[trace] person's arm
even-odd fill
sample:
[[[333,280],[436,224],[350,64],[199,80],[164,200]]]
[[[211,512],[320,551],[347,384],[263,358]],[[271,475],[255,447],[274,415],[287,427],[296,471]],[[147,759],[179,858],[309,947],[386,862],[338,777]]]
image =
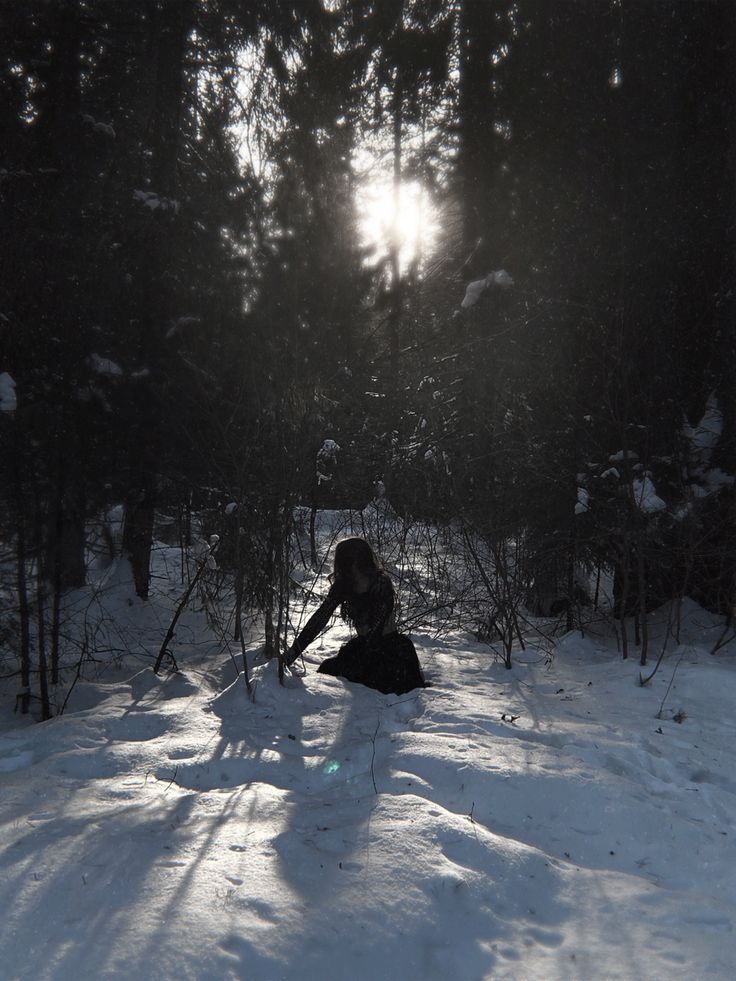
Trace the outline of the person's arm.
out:
[[[334,584],[330,589],[326,597],[315,612],[309,619],[289,649],[285,658],[287,665],[292,663],[308,647],[327,625],[332,615],[340,604],[341,599]]]
[[[371,612],[370,627],[366,635],[366,647],[369,651],[379,645],[382,637],[385,624],[394,607],[394,591],[390,578],[385,574],[380,574],[371,588]]]

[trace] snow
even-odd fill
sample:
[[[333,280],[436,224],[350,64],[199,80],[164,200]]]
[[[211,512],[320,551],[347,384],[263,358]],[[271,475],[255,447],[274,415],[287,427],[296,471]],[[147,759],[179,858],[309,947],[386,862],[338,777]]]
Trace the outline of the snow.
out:
[[[686,420],[683,426],[683,435],[689,445],[689,453],[691,464],[696,468],[703,467],[709,463],[713,452],[722,434],[723,428],[723,414],[720,409],[715,395],[711,394],[706,403],[704,414],[696,427],[691,427]]]
[[[634,452],[630,450],[621,450],[609,456],[609,463],[615,463],[624,462],[628,460],[632,462],[638,460],[638,455]]]
[[[478,300],[481,294],[488,288],[495,285],[504,288],[510,288],[513,284],[513,279],[506,271],[502,269],[490,273],[482,279],[471,282],[467,285],[464,297],[461,303],[461,308],[466,309],[474,305]]]
[[[332,439],[325,439],[318,454],[318,458],[331,461],[336,462],[340,447],[336,441]]]
[[[14,412],[17,408],[16,384],[11,375],[7,371],[0,373],[0,411],[5,412]]]
[[[728,474],[719,468],[711,468],[705,472],[703,479],[706,481],[711,492],[717,492],[725,486],[732,486],[735,481],[734,475]]]
[[[108,358],[103,357],[93,352],[89,357],[89,361],[93,371],[99,375],[109,377],[120,377],[124,374],[122,368],[115,362]]]
[[[160,209],[164,211],[171,210],[178,214],[180,208],[180,204],[177,200],[158,195],[156,192],[145,190],[135,190],[133,193],[133,198],[152,210]]]
[[[112,125],[99,122],[95,122],[93,125],[93,130],[102,134],[110,138],[115,138],[116,134],[114,129]]]
[[[92,130],[110,138],[115,138],[116,134],[114,128],[111,124],[96,121],[94,117],[86,113],[81,115],[81,118],[84,123],[91,126]]]
[[[580,515],[590,510],[589,506],[590,496],[588,491],[582,487],[577,487],[577,501],[574,510],[575,515]]]
[[[338,456],[341,448],[335,440],[329,438],[324,440],[323,444],[316,456],[316,462],[317,466],[316,473],[318,485],[331,482],[333,478],[333,474],[329,472],[325,473],[324,471],[336,466],[338,461]]]
[[[653,483],[650,476],[646,475],[642,477],[633,479],[632,484],[634,499],[637,507],[644,513],[652,514],[666,509],[667,505],[657,494]]]
[[[649,617],[652,651],[670,637],[664,662],[648,687],[640,687],[637,659],[622,661],[614,630],[598,623],[560,638],[552,660],[530,642],[508,671],[467,634],[413,636],[432,687],[402,697],[388,696],[316,672],[317,664],[348,638],[348,628],[340,619],[307,651],[307,674],[279,685],[273,662],[254,669],[255,701],[251,701],[227,651],[211,636],[204,612],[186,611],[177,629],[176,654],[181,673],[156,677],[149,666],[184,587],[176,579],[179,551],[161,547],[156,551],[155,591],[147,604],[134,598],[127,563],[118,560],[96,577],[94,598],[128,654],[75,686],[64,715],[39,725],[13,715],[9,684],[0,700],[1,948],[3,980],[146,979],[281,981],[457,979],[461,981],[727,981],[736,962],[736,784],[733,763],[736,642],[710,656],[723,622],[686,600],[677,641],[668,629],[674,611],[666,607]],[[98,617],[88,590],[69,595],[66,606]],[[247,651],[253,656],[263,639],[254,635]]]

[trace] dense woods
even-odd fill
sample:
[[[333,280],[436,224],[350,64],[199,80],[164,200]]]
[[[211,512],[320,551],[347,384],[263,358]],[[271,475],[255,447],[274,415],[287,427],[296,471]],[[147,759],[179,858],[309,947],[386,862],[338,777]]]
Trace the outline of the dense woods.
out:
[[[736,10],[729,0],[37,0],[0,2],[0,413],[3,672],[21,670],[22,705],[27,711],[32,672],[46,656],[58,670],[60,602],[65,590],[84,584],[92,529],[98,542],[110,508],[125,505],[123,546],[142,602],[148,595],[156,515],[175,516],[182,545],[190,544],[192,516],[221,538],[218,561],[233,574],[239,612],[259,610],[272,643],[279,641],[296,509],[366,506],[378,493],[402,519],[456,528],[488,587],[486,622],[514,640],[509,591],[534,616],[564,610],[571,628],[602,572],[613,580],[614,615],[646,629],[643,612],[684,594],[730,618],[736,596],[736,387],[736,200]],[[403,246],[400,200],[418,186],[436,230],[409,254]],[[379,241],[367,241],[360,196],[377,179],[385,189],[385,232]]]

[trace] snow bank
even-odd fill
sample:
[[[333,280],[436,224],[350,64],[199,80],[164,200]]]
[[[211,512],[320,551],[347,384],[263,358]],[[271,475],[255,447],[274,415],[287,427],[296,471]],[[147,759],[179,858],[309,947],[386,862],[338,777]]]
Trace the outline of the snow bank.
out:
[[[120,661],[95,681],[78,682],[65,716],[34,726],[8,713],[0,737],[0,877],[2,978],[45,981],[176,978],[180,981],[323,981],[329,979],[552,981],[727,981],[736,962],[736,782],[733,778],[734,641],[713,658],[706,652],[722,632],[721,620],[686,602],[679,635],[649,687],[638,686],[639,665],[621,660],[614,635],[602,630],[564,636],[551,663],[530,644],[507,672],[465,634],[414,637],[432,687],[397,698],[315,673],[319,662],[346,640],[349,630],[340,619],[307,653],[308,674],[279,686],[273,662],[254,670],[255,700],[251,702],[227,652],[207,645],[205,615],[186,614],[176,647],[182,673],[158,678],[146,667]],[[146,649],[159,643],[178,594],[174,565],[148,603],[129,604],[130,585],[110,572],[99,602]],[[665,639],[671,610],[649,618],[653,649]],[[335,511],[320,518],[330,532],[341,526]]]

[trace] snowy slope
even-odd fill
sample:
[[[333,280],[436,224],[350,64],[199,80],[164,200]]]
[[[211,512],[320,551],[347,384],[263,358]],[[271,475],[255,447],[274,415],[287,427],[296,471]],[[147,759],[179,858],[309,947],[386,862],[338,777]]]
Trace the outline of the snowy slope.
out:
[[[648,688],[638,687],[638,664],[623,661],[606,635],[564,637],[551,664],[533,650],[518,654],[511,672],[493,662],[485,648],[460,635],[441,641],[414,637],[433,687],[409,696],[387,696],[316,673],[315,667],[348,636],[340,623],[308,652],[308,674],[279,686],[273,664],[256,669],[256,702],[250,702],[229,656],[193,643],[177,652],[182,673],[156,679],[148,667],[122,666],[76,688],[64,717],[21,728],[15,716],[0,735],[0,903],[0,975],[1,979],[142,979],[283,981],[452,979],[456,981],[603,981],[731,979],[736,963],[736,786],[731,759],[736,725],[733,643],[713,658],[706,652],[720,630],[712,617],[688,606],[685,630]],[[145,624],[167,621],[164,594],[149,603]]]

